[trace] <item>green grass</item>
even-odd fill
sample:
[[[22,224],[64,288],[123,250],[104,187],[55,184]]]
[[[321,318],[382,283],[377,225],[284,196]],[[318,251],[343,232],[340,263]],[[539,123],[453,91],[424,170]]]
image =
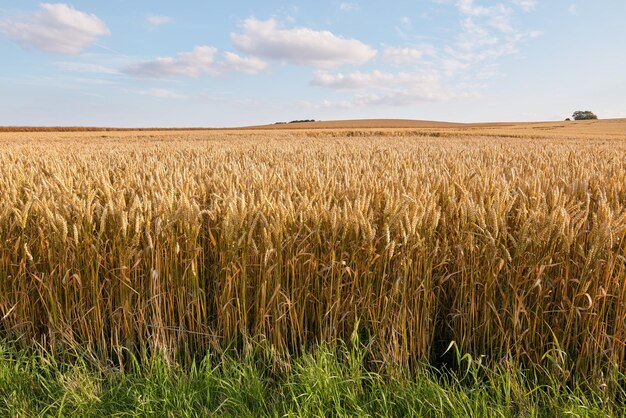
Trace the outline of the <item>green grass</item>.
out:
[[[558,374],[540,376],[512,366],[485,366],[466,357],[457,373],[442,373],[427,365],[418,366],[411,370],[390,370],[374,373],[375,366],[367,363],[367,349],[321,347],[288,361],[274,359],[269,350],[259,350],[245,357],[208,356],[201,362],[185,367],[167,362],[162,358],[130,359],[123,371],[111,365],[97,364],[80,358],[47,354],[35,350],[27,352],[3,343],[0,347],[0,416],[117,417],[158,416],[185,417],[217,416],[222,417],[340,417],[347,416],[368,417],[406,416],[423,417],[588,417],[624,416],[626,410],[620,401],[623,397],[624,376],[612,376],[605,384],[570,386],[559,384]]]

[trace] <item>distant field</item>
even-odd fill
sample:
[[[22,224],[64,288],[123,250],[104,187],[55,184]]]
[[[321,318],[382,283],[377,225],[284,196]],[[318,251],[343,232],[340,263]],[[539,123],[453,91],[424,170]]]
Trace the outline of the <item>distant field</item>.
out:
[[[397,119],[365,119],[361,120],[346,120],[292,123],[252,126],[247,128],[256,129],[362,129],[385,128],[434,128],[457,127],[464,127],[463,123],[457,123],[430,121]]]
[[[400,130],[407,130],[405,134],[410,134],[411,131],[436,132],[457,135],[478,135],[482,134],[495,135],[552,136],[580,136],[584,135],[618,137],[626,135],[626,119],[613,119],[586,121],[487,123],[457,123],[430,121],[391,119],[366,119],[362,120],[347,120],[295,123],[277,124],[222,129],[216,128],[132,128],[64,127],[0,127],[0,132],[102,132],[180,132],[250,130],[295,130],[312,131],[327,130],[339,132],[344,132],[354,130],[364,131],[381,130],[385,132]]]
[[[581,384],[610,385],[602,397],[616,399],[626,368],[626,119],[606,121],[423,127],[346,126],[320,129],[25,132],[0,132],[0,337],[26,349],[35,342],[52,353],[81,352],[81,357],[125,365],[130,354],[151,355],[188,365],[210,353],[247,353],[257,344],[284,364],[322,343],[334,348],[358,340],[367,347],[367,356],[358,366],[376,371],[427,364],[440,366],[473,361],[523,374],[541,371],[558,391]],[[2,354],[7,370],[14,370],[13,357]]]
[[[469,124],[425,121],[403,120],[362,120],[301,123],[259,126],[251,129],[306,130],[328,130],[342,132],[353,130],[378,130],[389,133],[390,131],[405,130],[405,134],[416,133],[440,133],[447,136],[467,135],[474,136],[480,135],[499,136],[567,137],[574,137],[589,136],[594,137],[621,138],[626,136],[626,119],[608,119],[606,120],[583,121],[541,122],[505,123],[475,123]]]

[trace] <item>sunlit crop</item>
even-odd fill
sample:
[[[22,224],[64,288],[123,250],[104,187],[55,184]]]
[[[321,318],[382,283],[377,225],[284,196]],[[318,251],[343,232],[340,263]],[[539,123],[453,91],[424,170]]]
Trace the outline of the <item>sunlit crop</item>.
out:
[[[547,356],[567,370],[592,373],[613,368],[626,372],[626,141],[613,136],[598,138],[565,135],[555,138],[501,133],[498,137],[488,130],[452,134],[438,131],[253,132],[17,133],[0,136],[0,328],[4,336],[37,341],[52,349],[82,345],[101,358],[120,354],[120,347],[189,356],[214,348],[237,347],[256,339],[287,355],[315,343],[350,339],[355,330],[381,360],[400,363],[439,358],[453,340],[461,352],[496,360],[511,358],[532,366],[545,363]]]

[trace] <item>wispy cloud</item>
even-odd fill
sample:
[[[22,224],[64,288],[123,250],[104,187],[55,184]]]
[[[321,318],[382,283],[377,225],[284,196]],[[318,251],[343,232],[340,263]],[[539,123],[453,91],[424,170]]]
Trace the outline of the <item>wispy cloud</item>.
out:
[[[353,90],[359,92],[349,101],[354,107],[361,106],[378,105],[397,106],[408,105],[430,101],[443,101],[458,97],[443,87],[438,76],[433,74],[402,72],[392,73],[379,71],[365,72],[358,71],[347,74],[333,74],[326,72],[317,72],[311,82],[311,85],[339,90]],[[345,107],[345,102],[340,106]]]
[[[396,32],[401,38],[405,39],[409,38],[413,30],[413,27],[411,18],[407,16],[402,16],[399,20],[398,24],[394,27]]]
[[[265,62],[256,57],[244,57],[232,52],[223,52],[223,61],[217,67],[223,72],[231,72],[235,71],[250,74],[256,74],[264,70],[268,66]]]
[[[131,65],[124,69],[125,73],[138,77],[159,78],[175,77],[180,76],[197,78],[203,75],[216,76],[231,72],[242,72],[250,74],[258,73],[266,68],[266,63],[255,57],[243,57],[231,52],[219,53],[217,48],[209,46],[197,46],[190,51],[178,53],[175,57],[161,57],[151,60],[141,62]]]
[[[150,89],[142,90],[138,90],[135,92],[141,95],[159,98],[164,99],[186,99],[190,97],[172,90],[167,89],[155,88]]]
[[[383,58],[388,62],[399,65],[409,64],[414,63],[423,57],[423,52],[420,50],[415,48],[401,47],[387,47],[383,52]]]
[[[469,66],[480,64],[488,61],[492,62],[503,56],[516,54],[519,49],[519,45],[528,40],[536,38],[542,35],[542,32],[534,30],[522,31],[515,28],[508,23],[508,16],[502,27],[493,24],[493,21],[487,24],[475,19],[467,18],[462,21],[462,30],[458,36],[456,43],[452,46],[444,49],[449,58],[461,61]]]
[[[534,10],[537,6],[538,4],[538,0],[513,0],[513,3],[517,5],[525,11],[530,11]]]
[[[172,22],[173,18],[168,16],[154,15],[150,15],[146,17],[146,22],[152,26],[159,26],[167,24]]]
[[[431,84],[437,83],[436,77],[404,72],[392,73],[375,70],[370,72],[364,72],[358,71],[346,74],[340,73],[335,74],[326,72],[317,72],[311,82],[312,85],[330,88],[341,89],[364,89],[373,87],[382,88],[394,86],[413,86],[424,83]]]
[[[355,11],[359,9],[359,5],[355,3],[351,2],[343,2],[339,4],[339,9],[343,11]]]
[[[453,7],[458,14],[459,30],[453,41],[445,45],[417,44],[398,47],[388,47],[382,51],[383,62],[406,70],[397,72],[390,72],[375,70],[367,72],[356,71],[346,74],[342,73],[316,72],[310,85],[337,90],[339,93],[353,91],[352,97],[336,101],[325,101],[325,107],[335,104],[339,107],[353,106],[406,105],[429,101],[443,101],[476,96],[490,78],[498,75],[498,65],[502,57],[517,53],[521,44],[542,34],[537,31],[520,30],[515,23],[515,13],[532,10],[538,4],[534,0],[509,0],[520,8],[515,10],[511,4],[500,3],[485,5],[481,2],[473,0],[434,0],[439,3]],[[402,19],[396,30],[403,39],[411,39],[411,19]]]
[[[478,18],[483,19],[483,23],[502,32],[512,32],[513,28],[511,22],[513,11],[509,6],[499,3],[492,6],[485,6],[477,5],[474,0],[458,0],[457,7],[460,13],[466,17],[466,21],[474,22],[472,20]]]
[[[503,3],[487,6],[480,5],[474,0],[458,0],[454,3],[459,14],[460,22],[460,30],[454,42],[442,48],[432,48],[427,54],[430,62],[442,69],[449,76],[461,75],[467,78],[476,78],[477,74],[484,73],[486,69],[492,73],[497,64],[499,58],[517,53],[521,44],[531,39],[541,36],[542,32],[534,30],[521,30],[514,25],[515,10]],[[512,0],[519,6],[529,11],[536,6],[537,1],[525,0]]]
[[[102,20],[95,15],[80,11],[65,3],[41,3],[39,9],[29,13],[25,13],[0,21],[0,33],[25,48],[34,48],[42,51],[63,54],[78,54],[94,44],[99,37],[110,35],[110,31]]]
[[[66,71],[81,73],[109,74],[114,75],[119,74],[119,71],[113,68],[102,65],[90,63],[80,62],[72,62],[63,61],[53,63],[56,67]]]
[[[373,58],[377,54],[375,49],[355,39],[348,39],[334,34],[328,31],[319,31],[303,27],[287,29],[280,28],[276,19],[262,20],[248,18],[241,23],[242,33],[231,33],[231,39],[234,45],[240,50],[261,57],[296,64],[322,68],[326,68],[349,64],[364,64]]]

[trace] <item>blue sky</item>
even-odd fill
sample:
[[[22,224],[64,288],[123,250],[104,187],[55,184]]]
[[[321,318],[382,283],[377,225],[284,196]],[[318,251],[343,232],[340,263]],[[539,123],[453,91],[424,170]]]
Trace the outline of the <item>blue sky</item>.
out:
[[[592,110],[602,118],[626,117],[626,0],[405,0],[385,2],[371,0],[299,2],[287,1],[110,0],[106,1],[75,0],[70,3],[48,3],[26,0],[0,0],[0,125],[189,126],[233,126],[303,119],[404,118],[469,122],[492,121],[561,120],[576,110]]]

